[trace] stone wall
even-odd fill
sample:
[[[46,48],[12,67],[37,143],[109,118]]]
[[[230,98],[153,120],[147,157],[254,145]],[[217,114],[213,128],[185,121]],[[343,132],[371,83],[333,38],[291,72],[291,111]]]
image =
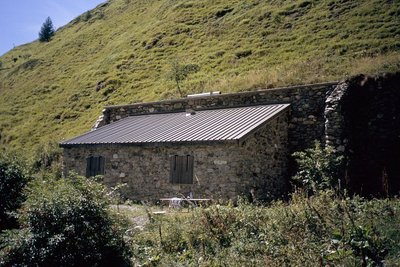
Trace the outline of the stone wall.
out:
[[[349,86],[348,82],[345,81],[338,84],[332,93],[328,97],[326,101],[325,114],[325,144],[334,147],[337,151],[341,152],[345,152],[345,146],[348,141],[344,136],[344,115],[342,109],[341,101]]]
[[[288,142],[288,128],[289,114],[285,114],[276,118],[267,125],[263,130],[259,131],[243,142],[240,150],[238,151],[243,158],[243,166],[238,173],[238,177],[245,177],[245,179],[252,180],[252,184],[248,185],[255,188],[256,197],[259,199],[268,200],[285,197],[289,189],[288,168],[289,151],[287,146]]]
[[[120,183],[125,183],[129,186],[124,189],[124,195],[131,199],[146,200],[155,200],[159,198],[177,196],[193,191],[194,197],[210,197],[214,199],[231,199],[243,194],[248,194],[251,188],[256,188],[257,198],[275,198],[285,193],[287,183],[286,174],[288,153],[287,148],[288,112],[283,112],[247,138],[240,142],[227,142],[209,145],[181,145],[151,146],[147,147],[130,145],[113,145],[79,146],[64,148],[64,173],[75,170],[78,174],[85,175],[87,156],[98,155],[105,157],[105,168],[104,183],[112,187]],[[194,175],[193,184],[189,185],[183,184],[173,184],[169,183],[170,167],[169,157],[175,155],[194,155]]]
[[[290,153],[302,150],[311,146],[314,140],[324,141],[325,131],[325,119],[324,114],[326,97],[330,94],[337,84],[337,82],[281,88],[260,90],[256,91],[216,95],[206,97],[188,98],[147,103],[141,103],[129,105],[106,107],[94,127],[96,128],[128,116],[153,113],[180,112],[190,109],[200,110],[204,109],[266,104],[287,103],[291,103],[291,112],[289,128],[289,149]]]
[[[343,152],[346,158],[346,163],[344,167],[346,174],[345,182],[350,192],[362,194],[368,196],[374,195],[378,196],[397,195],[400,191],[400,73],[395,73],[372,77],[361,75],[350,78],[339,84],[327,99],[326,118],[326,135],[327,143],[335,147],[338,151]]]

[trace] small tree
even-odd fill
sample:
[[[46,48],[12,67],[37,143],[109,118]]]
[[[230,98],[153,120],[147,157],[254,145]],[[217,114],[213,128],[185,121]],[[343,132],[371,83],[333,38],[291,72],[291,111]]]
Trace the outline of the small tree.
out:
[[[181,89],[181,84],[187,77],[190,74],[198,72],[201,68],[197,65],[195,64],[191,64],[183,65],[176,60],[172,62],[170,70],[168,74],[168,78],[176,83],[177,89],[181,97],[183,97],[184,96]]]
[[[55,31],[52,21],[50,18],[51,17],[48,17],[43,24],[39,33],[39,41],[43,42],[47,42],[50,41],[51,37],[54,35]]]

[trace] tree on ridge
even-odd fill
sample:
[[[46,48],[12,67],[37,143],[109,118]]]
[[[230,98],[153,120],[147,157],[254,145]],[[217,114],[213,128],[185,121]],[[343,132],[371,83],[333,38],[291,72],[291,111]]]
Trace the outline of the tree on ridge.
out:
[[[54,35],[55,31],[52,21],[50,17],[47,17],[47,18],[43,24],[39,33],[39,41],[44,42],[49,42],[52,36]]]

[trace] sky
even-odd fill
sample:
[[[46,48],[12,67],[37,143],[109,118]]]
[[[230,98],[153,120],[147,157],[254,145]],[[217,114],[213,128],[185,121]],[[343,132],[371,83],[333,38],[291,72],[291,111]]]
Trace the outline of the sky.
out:
[[[38,39],[38,33],[43,23],[47,17],[50,17],[56,29],[66,24],[79,15],[95,7],[106,0],[0,0],[0,55],[2,55],[16,46],[34,41],[34,40]]]

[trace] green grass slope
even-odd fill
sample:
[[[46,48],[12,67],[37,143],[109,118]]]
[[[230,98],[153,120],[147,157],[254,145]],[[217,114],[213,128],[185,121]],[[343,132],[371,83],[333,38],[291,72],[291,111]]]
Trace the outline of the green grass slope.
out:
[[[174,84],[166,78],[172,62],[177,61],[183,64],[197,64],[201,70],[190,76],[182,85],[184,93],[218,90],[225,92],[241,91],[259,87],[270,87],[338,80],[350,75],[359,73],[374,74],[380,72],[398,70],[400,66],[400,2],[391,0],[322,0],[318,1],[290,0],[261,1],[217,0],[188,1],[178,0],[111,0],[84,14],[58,30],[50,43],[33,42],[16,48],[1,57],[0,78],[0,146],[27,151],[51,140],[57,141],[88,131],[105,105],[121,104],[179,97]]]

